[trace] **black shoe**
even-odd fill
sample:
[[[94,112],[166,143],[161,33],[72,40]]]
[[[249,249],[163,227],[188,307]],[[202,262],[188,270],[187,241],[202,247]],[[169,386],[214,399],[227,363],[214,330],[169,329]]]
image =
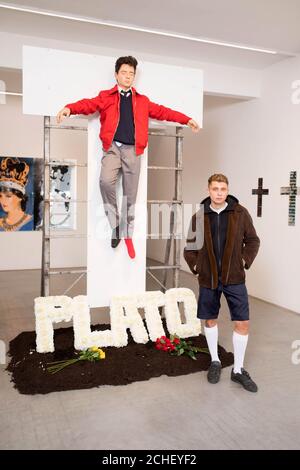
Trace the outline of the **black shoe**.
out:
[[[116,248],[119,244],[121,240],[120,237],[120,229],[118,225],[116,228],[114,228],[112,232],[111,245],[112,248]]]
[[[254,381],[251,378],[249,374],[246,370],[242,368],[240,373],[234,373],[234,371],[232,368],[231,375],[231,380],[235,382],[239,383],[243,386],[245,390],[252,392],[257,392],[258,388]]]
[[[217,361],[212,361],[208,370],[207,378],[208,382],[214,384],[218,383],[220,379],[221,371],[222,365],[221,367],[221,362]]]

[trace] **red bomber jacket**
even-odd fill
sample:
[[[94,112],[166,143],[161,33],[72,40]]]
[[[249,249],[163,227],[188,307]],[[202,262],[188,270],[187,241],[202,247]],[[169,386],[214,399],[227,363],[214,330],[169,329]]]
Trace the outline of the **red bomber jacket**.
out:
[[[100,125],[101,123],[100,136],[104,150],[107,151],[111,145],[118,126],[120,115],[120,95],[116,84],[112,89],[100,91],[97,97],[89,99],[83,99],[65,106],[70,109],[71,114],[82,114],[86,115],[94,113],[98,111],[100,115]],[[181,113],[150,101],[148,97],[139,93],[132,87],[132,94],[133,112],[135,128],[135,150],[137,155],[141,155],[146,147],[148,142],[148,119],[150,118],[175,122],[185,125],[191,118]]]

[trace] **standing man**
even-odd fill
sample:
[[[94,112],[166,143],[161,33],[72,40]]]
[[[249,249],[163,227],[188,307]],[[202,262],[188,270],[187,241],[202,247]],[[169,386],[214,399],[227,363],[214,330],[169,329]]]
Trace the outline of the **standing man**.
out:
[[[176,122],[188,126],[195,132],[199,132],[199,126],[193,119],[181,113],[152,102],[144,95],[140,94],[132,87],[136,73],[137,61],[133,56],[119,57],[115,64],[115,76],[117,83],[112,89],[100,91],[99,95],[94,98],[81,100],[67,105],[57,114],[57,123],[61,122],[63,118],[68,117],[72,114],[91,114],[99,111],[101,124],[100,137],[103,147],[103,154],[100,178],[100,189],[108,218],[112,229],[112,237],[111,244],[112,248],[116,248],[120,242],[121,235],[124,236],[129,256],[134,259],[135,252],[132,240],[134,221],[134,208],[137,194],[140,168],[140,159],[148,142],[148,118]],[[123,193],[122,216],[120,221],[116,198],[116,185],[118,174],[122,171]]]
[[[259,249],[260,241],[257,235],[250,215],[234,196],[229,195],[227,177],[221,174],[214,174],[208,180],[208,187],[209,197],[205,198],[201,203],[204,216],[204,242],[202,247],[197,246],[196,234],[202,232],[199,228],[199,212],[193,216],[185,249],[184,256],[193,274],[197,275],[200,287],[200,293],[198,303],[198,318],[205,321],[205,334],[212,361],[207,376],[209,382],[214,384],[220,381],[221,369],[221,364],[218,354],[218,325],[217,321],[220,307],[220,299],[223,292],[227,301],[234,327],[233,336],[234,366],[231,372],[231,380],[240,384],[247,390],[251,392],[257,392],[257,386],[243,366],[249,331],[249,313],[248,296],[245,284],[245,269],[249,269],[253,262]]]

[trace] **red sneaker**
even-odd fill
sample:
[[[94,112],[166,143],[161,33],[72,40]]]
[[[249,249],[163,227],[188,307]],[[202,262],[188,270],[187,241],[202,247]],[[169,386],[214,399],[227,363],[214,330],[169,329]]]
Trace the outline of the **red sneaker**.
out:
[[[129,257],[133,259],[135,258],[135,251],[133,243],[131,238],[125,238],[124,240],[126,245]]]

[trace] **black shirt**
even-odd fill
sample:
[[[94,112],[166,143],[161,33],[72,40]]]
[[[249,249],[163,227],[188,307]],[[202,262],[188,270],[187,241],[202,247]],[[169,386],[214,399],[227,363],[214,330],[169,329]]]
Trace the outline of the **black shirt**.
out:
[[[204,212],[208,214],[209,216],[211,233],[212,237],[214,252],[217,264],[219,277],[221,276],[222,268],[222,261],[224,253],[225,246],[227,238],[228,220],[229,211],[233,210],[238,201],[234,196],[229,195],[226,200],[228,204],[225,209],[220,212],[219,214],[210,208],[211,201],[209,197],[204,200]]]

